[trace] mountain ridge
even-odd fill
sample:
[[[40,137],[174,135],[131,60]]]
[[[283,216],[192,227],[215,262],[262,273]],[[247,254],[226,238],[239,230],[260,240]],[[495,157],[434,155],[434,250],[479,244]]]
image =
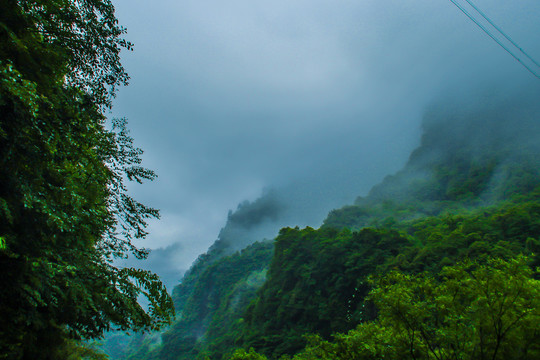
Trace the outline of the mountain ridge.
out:
[[[365,299],[371,288],[367,281],[370,276],[398,269],[414,274],[425,271],[436,273],[446,266],[468,258],[484,260],[491,256],[511,259],[515,254],[530,253],[539,246],[540,230],[540,196],[539,149],[535,139],[540,138],[539,106],[533,101],[521,98],[517,101],[500,101],[486,96],[489,101],[462,107],[457,105],[432,107],[425,114],[421,143],[411,154],[404,168],[375,186],[366,196],[357,198],[354,203],[331,211],[319,229],[283,228],[274,241],[257,242],[238,252],[231,248],[235,233],[224,228],[215,244],[195,262],[173,294],[179,316],[171,328],[161,335],[161,344],[146,347],[146,353],[130,357],[127,350],[125,359],[225,359],[237,348],[253,348],[272,358],[295,354],[306,346],[305,333],[317,333],[328,340],[335,331],[341,333],[354,329],[356,324],[376,319],[376,311]],[[263,220],[267,217],[262,200],[240,205],[237,213],[229,213],[229,221],[249,219],[251,206],[256,210],[252,215]],[[277,204],[269,203],[269,216],[275,213]],[[540,265],[538,255],[530,261]]]

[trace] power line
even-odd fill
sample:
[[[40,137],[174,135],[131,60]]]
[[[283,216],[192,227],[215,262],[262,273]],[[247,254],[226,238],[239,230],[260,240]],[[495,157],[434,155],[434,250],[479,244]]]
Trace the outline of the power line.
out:
[[[471,14],[462,6],[454,0],[450,0],[454,5],[472,21],[490,37],[500,46],[532,74],[537,78],[540,79],[540,75],[530,67],[520,58],[506,46],[482,24]],[[477,7],[469,0],[464,0],[475,10],[491,25],[501,34],[514,46],[538,67],[540,68],[540,65],[531,57],[509,37],[497,26]]]
[[[538,67],[540,68],[540,64],[537,62],[530,56],[515,42],[500,28],[475,5],[469,0],[464,0],[472,7],[487,21],[501,34],[513,45],[532,62]]]

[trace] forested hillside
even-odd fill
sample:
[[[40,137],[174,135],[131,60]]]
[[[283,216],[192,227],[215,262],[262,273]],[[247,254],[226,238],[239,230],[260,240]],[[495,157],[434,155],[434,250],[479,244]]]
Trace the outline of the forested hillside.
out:
[[[359,197],[354,204],[331,211],[321,228],[283,228],[274,242],[256,243],[231,256],[216,257],[219,242],[206,254],[199,258],[174,292],[175,303],[181,315],[151,351],[139,351],[128,359],[226,359],[275,359],[292,355],[296,359],[369,359],[373,358],[450,359],[532,359],[539,355],[540,348],[534,340],[539,333],[538,274],[533,271],[540,263],[540,181],[539,166],[540,112],[537,102],[525,96],[504,101],[487,96],[475,103],[431,106],[424,116],[422,141],[402,170],[386,178],[365,197]]]

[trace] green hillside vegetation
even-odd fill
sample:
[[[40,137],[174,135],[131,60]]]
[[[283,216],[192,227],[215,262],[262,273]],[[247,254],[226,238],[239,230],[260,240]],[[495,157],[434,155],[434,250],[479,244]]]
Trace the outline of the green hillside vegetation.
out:
[[[499,276],[512,276],[500,272],[522,254],[528,255],[527,265],[533,269],[540,264],[538,254],[540,247],[538,147],[534,140],[540,134],[536,106],[526,106],[520,101],[510,106],[506,102],[462,109],[432,109],[426,115],[421,145],[413,153],[404,169],[375,186],[366,198],[358,198],[354,205],[332,211],[320,229],[284,229],[276,240],[276,249],[265,284],[245,315],[245,329],[241,340],[244,349],[252,348],[271,359],[295,354],[309,342],[299,359],[426,358],[487,358],[500,359],[515,358],[532,359],[538,349],[531,345],[531,338],[520,333],[538,334],[538,307],[532,306],[516,310],[517,317],[526,317],[530,322],[511,329],[512,341],[506,339],[506,350],[490,347],[480,351],[472,338],[467,350],[452,352],[436,340],[423,340],[423,345],[411,340],[407,344],[415,349],[412,353],[368,352],[361,356],[342,344],[346,330],[352,331],[354,341],[380,347],[386,341],[391,349],[398,351],[398,344],[389,342],[399,338],[392,331],[402,335],[408,332],[394,319],[386,319],[380,298],[391,290],[379,282],[374,290],[369,279],[398,271],[401,277],[421,276],[433,282],[451,269],[445,267],[472,260],[480,267],[502,261],[509,261],[499,266]],[[540,285],[531,272],[523,270],[531,292],[514,294],[514,301],[531,302]],[[256,352],[238,351],[233,358],[257,358]],[[448,334],[444,326],[437,323],[430,331]],[[471,319],[465,319],[460,324],[479,328]],[[423,350],[430,344],[435,347],[431,353]],[[450,311],[445,316],[461,316]],[[408,283],[402,283],[402,289],[407,290]],[[409,333],[418,333],[418,329],[409,329]],[[413,308],[403,310],[406,315]],[[422,306],[416,301],[411,306]],[[496,270],[484,268],[487,273]],[[428,297],[421,301],[435,300]]]
[[[380,307],[364,299],[371,289],[370,277],[398,270],[404,274],[439,274],[445,267],[473,258],[482,265],[494,258],[511,260],[519,254],[530,254],[528,264],[533,267],[540,265],[540,260],[537,255],[540,248],[540,204],[535,196],[534,200],[481,209],[458,215],[444,215],[419,219],[401,224],[400,230],[365,228],[355,233],[347,229],[340,231],[328,229],[315,230],[308,228],[303,230],[293,229],[283,230],[276,240],[276,253],[271,264],[267,281],[258,294],[257,298],[245,315],[246,325],[243,340],[245,348],[252,347],[271,358],[276,358],[285,354],[294,354],[306,345],[306,333],[315,333],[328,340],[331,334],[353,329],[361,322],[375,319]],[[537,291],[540,284],[536,282]]]
[[[537,138],[540,133],[536,101],[524,97],[507,101],[491,101],[489,97],[475,105],[450,107],[438,105],[426,112],[421,143],[402,170],[375,186],[367,196],[357,199],[354,204],[332,211],[319,229],[283,228],[273,243],[265,243],[266,257],[254,258],[259,244],[231,257],[220,257],[210,252],[199,259],[174,293],[175,302],[182,315],[153,350],[132,359],[374,359],[534,359],[540,351],[535,340],[540,331],[538,295],[540,285],[535,270],[540,264],[540,180]],[[245,288],[238,307],[230,307],[232,294]],[[221,268],[236,268],[243,276],[230,275]],[[241,270],[254,259],[258,267]],[[247,286],[254,273],[258,280]],[[242,266],[237,263],[243,255]],[[219,279],[219,290],[214,290]]]
[[[180,314],[180,320],[173,324],[170,330],[163,334],[163,346],[158,355],[158,359],[190,359],[199,353],[220,354],[230,346],[230,342],[235,338],[238,331],[238,323],[246,307],[266,278],[266,271],[265,267],[272,258],[272,242],[262,242],[251,245],[241,251],[218,260],[207,267],[197,279],[196,283],[190,291],[190,296],[185,302],[177,301],[177,309]],[[183,357],[177,357],[183,348],[194,348]],[[182,285],[174,293],[182,293]],[[205,341],[197,341],[204,336]],[[181,338],[181,342],[174,341]]]
[[[425,273],[410,275],[394,270],[370,282],[375,286],[366,299],[372,302],[378,311],[377,320],[361,322],[356,328],[348,332],[334,335],[332,341],[327,341],[318,335],[307,335],[307,347],[291,359],[298,360],[407,359],[537,359],[540,355],[538,322],[540,318],[540,282],[532,277],[533,273],[524,256],[511,260],[492,259],[481,264],[467,260],[452,266],[445,267],[437,274]],[[238,350],[229,358],[236,360],[245,359],[264,360],[269,358],[251,350]],[[292,358],[283,355],[283,360]]]
[[[273,254],[273,243],[269,241],[255,243],[240,251],[227,256],[223,254],[223,249],[219,246],[214,246],[208,253],[201,255],[190,270],[184,277],[181,284],[174,289],[173,298],[178,318],[166,332],[152,335],[135,335],[128,337],[121,333],[110,334],[106,339],[104,350],[116,359],[193,359],[206,354],[214,358],[219,354],[230,351],[230,344],[238,337],[241,326],[241,317],[250,301],[255,297],[257,291],[266,279],[266,268]]]

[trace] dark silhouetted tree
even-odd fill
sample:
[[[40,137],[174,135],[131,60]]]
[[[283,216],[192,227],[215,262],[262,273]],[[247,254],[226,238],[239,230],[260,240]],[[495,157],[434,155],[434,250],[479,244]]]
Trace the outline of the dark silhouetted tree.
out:
[[[132,240],[145,237],[146,219],[159,216],[158,211],[139,203],[128,195],[124,180],[145,181],[156,177],[153,172],[140,166],[142,151],[134,146],[122,120],[115,120],[111,131],[105,127],[105,111],[109,109],[117,87],[127,84],[128,77],[119,60],[121,48],[131,49],[131,44],[122,38],[125,31],[116,20],[110,0],[4,0],[0,6],[0,352],[0,358],[65,358],[65,349],[73,345],[72,339],[97,338],[110,328],[152,330],[169,322],[174,311],[171,300],[157,276],[147,271],[113,266],[112,259],[132,254],[143,259],[147,252],[134,246]],[[149,310],[143,309],[136,300],[142,294],[149,299]]]

